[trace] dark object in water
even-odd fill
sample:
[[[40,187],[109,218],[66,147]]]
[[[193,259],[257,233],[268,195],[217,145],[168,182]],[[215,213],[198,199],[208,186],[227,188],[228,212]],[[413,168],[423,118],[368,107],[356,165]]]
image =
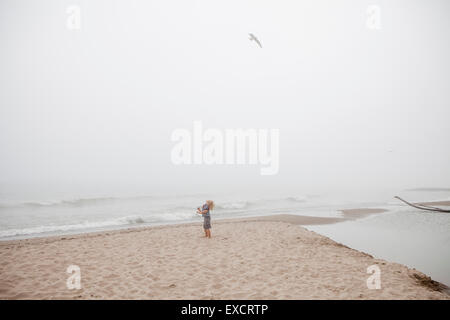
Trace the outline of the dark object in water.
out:
[[[410,206],[415,208],[423,210],[439,212],[443,212],[450,213],[450,210],[446,210],[444,209],[426,205],[422,204],[413,204],[397,196],[393,197],[396,198],[400,200]]]

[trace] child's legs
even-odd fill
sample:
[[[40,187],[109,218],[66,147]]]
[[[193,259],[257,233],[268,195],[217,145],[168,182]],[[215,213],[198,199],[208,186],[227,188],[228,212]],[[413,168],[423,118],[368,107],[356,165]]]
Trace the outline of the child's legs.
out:
[[[204,216],[203,229],[204,227],[205,233],[205,237],[210,237],[210,227],[211,229],[210,217],[208,216]]]

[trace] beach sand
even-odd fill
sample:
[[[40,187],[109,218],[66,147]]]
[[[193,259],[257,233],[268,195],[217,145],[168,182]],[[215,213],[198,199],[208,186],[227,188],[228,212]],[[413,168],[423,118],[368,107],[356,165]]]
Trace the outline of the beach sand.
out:
[[[203,238],[202,223],[149,227],[75,235],[0,242],[0,299],[6,299],[450,299],[441,285],[420,272],[402,265],[374,258],[367,254],[354,250],[304,228],[300,224],[335,223],[342,219],[282,215],[269,217],[213,221],[212,239]],[[66,282],[70,275],[66,271],[69,265],[80,266],[81,289],[67,289]],[[369,276],[366,269],[374,264],[380,268],[381,289],[368,289],[366,282]]]

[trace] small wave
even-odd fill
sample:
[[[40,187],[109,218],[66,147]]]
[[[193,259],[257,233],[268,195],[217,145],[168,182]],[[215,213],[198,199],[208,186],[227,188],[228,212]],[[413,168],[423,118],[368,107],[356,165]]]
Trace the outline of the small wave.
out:
[[[290,197],[286,197],[285,200],[286,200],[294,202],[305,202],[307,201],[307,197],[305,196],[288,196]]]
[[[76,207],[80,206],[100,204],[110,203],[114,201],[122,199],[123,198],[107,197],[102,197],[98,198],[83,198],[64,200],[42,201],[33,201],[13,203],[0,203],[0,208],[6,209],[17,208],[24,208],[22,207],[35,208],[55,207],[64,206],[72,206]]]
[[[94,204],[110,202],[115,200],[118,198],[110,197],[105,197],[101,198],[83,198],[66,200],[54,201],[29,202],[26,202],[22,204],[25,206],[37,207],[60,206],[60,205],[77,206],[90,205]]]
[[[248,207],[251,203],[246,201],[242,202],[234,202],[218,204],[215,206],[220,209],[243,209]]]
[[[39,201],[33,201],[10,203],[0,203],[0,208],[8,208],[22,207],[36,208],[55,207],[66,206],[73,207],[90,206],[88,205],[105,204],[113,203],[116,201],[132,200],[153,199],[153,196],[139,196],[135,197],[104,197],[82,198],[69,199],[61,200]]]
[[[0,231],[0,238],[31,235],[45,233],[74,231],[88,229],[108,227],[114,226],[129,225],[145,223],[145,221],[142,217],[138,216],[126,216],[119,218],[101,221],[87,221],[80,223],[76,224],[64,225],[51,225],[41,226],[19,229],[9,229]]]
[[[159,213],[153,214],[151,215],[152,221],[149,222],[173,221],[179,221],[191,219],[197,217],[199,217],[192,208],[189,208],[191,209],[179,211],[181,210],[170,210]]]

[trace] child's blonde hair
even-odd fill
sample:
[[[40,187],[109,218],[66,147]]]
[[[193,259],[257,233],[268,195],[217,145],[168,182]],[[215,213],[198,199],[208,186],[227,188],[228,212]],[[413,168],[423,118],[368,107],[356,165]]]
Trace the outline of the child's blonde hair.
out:
[[[214,202],[211,200],[207,200],[206,203],[207,203],[210,210],[213,210],[214,208]]]

